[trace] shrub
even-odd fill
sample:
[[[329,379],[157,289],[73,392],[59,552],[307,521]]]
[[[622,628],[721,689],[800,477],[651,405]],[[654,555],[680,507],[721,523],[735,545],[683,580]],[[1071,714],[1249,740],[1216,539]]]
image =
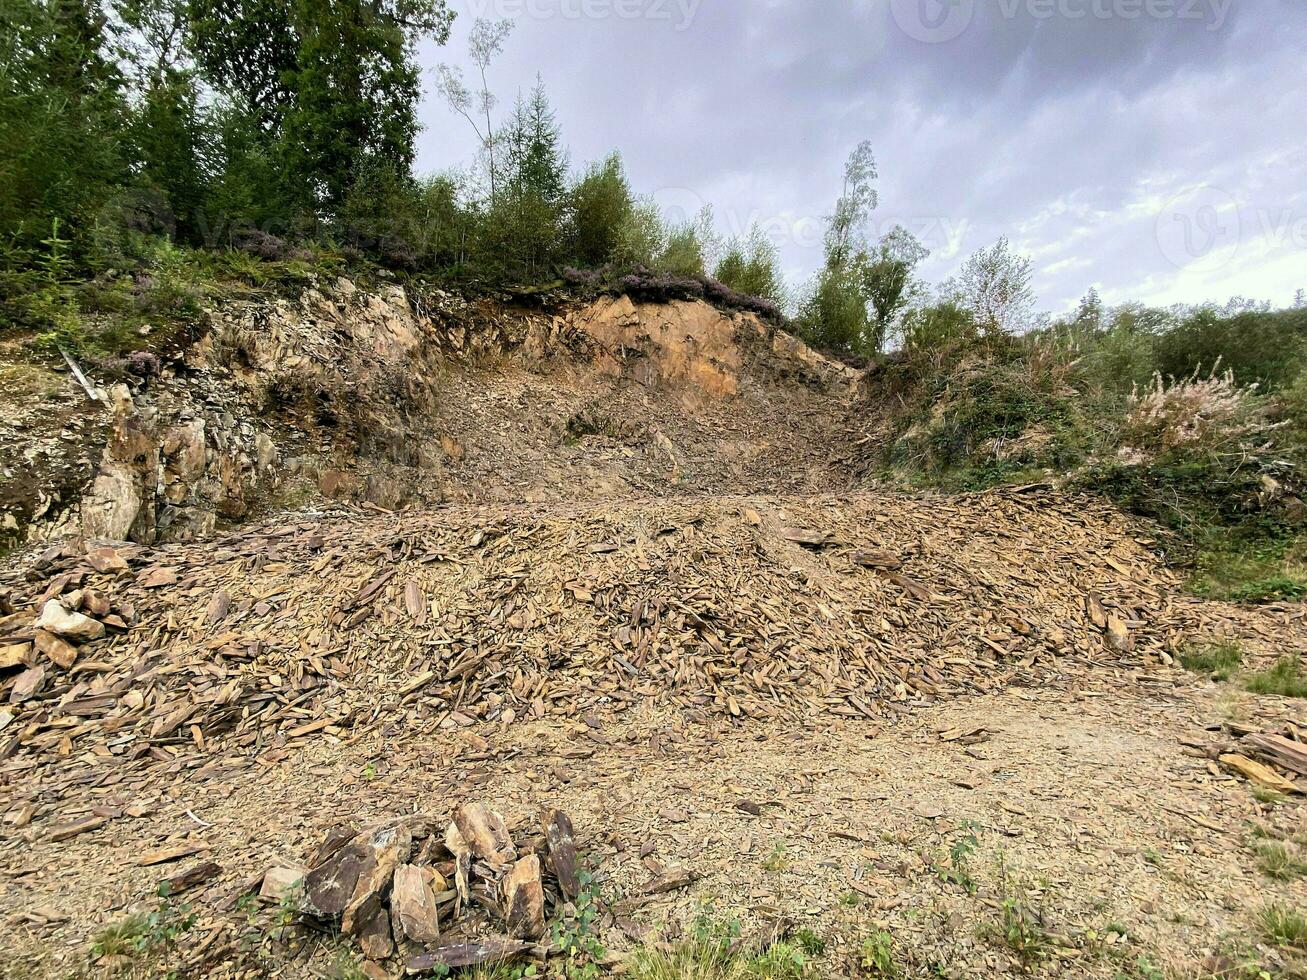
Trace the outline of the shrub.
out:
[[[802,338],[819,349],[841,355],[861,353],[867,327],[867,310],[860,286],[852,271],[839,267],[826,267],[817,275],[800,307],[796,322]]]
[[[1156,340],[1156,370],[1165,376],[1180,377],[1214,373],[1219,367],[1232,373],[1236,381],[1243,385],[1258,384],[1268,390],[1277,390],[1291,385],[1303,372],[1303,366],[1307,361],[1307,310],[1288,310],[1276,312],[1243,310],[1231,313],[1208,306],[1192,311],[1177,324],[1159,334]]]
[[[1155,376],[1152,386],[1142,393],[1137,390],[1129,398],[1122,434],[1125,447],[1156,455],[1176,452],[1213,454],[1238,447],[1251,436],[1268,436],[1270,427],[1261,416],[1251,390],[1237,387],[1232,372],[1205,378],[1194,376],[1167,384],[1160,374]]]

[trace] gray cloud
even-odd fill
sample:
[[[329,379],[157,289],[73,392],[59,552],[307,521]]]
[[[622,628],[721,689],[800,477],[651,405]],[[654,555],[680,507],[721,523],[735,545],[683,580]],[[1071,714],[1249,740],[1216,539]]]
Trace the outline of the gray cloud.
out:
[[[1061,311],[1093,284],[1111,300],[1194,301],[1243,293],[1285,303],[1307,280],[1307,191],[1303,190],[1306,83],[1300,56],[1307,44],[1307,4],[1299,0],[736,0],[455,0],[461,15],[449,48],[423,50],[424,63],[461,62],[467,29],[475,15],[512,15],[517,26],[491,82],[506,100],[542,73],[577,164],[620,148],[634,184],[671,208],[711,202],[723,232],[739,231],[757,219],[776,237],[790,278],[806,278],[820,261],[820,222],[838,192],[842,159],[861,138],[873,141],[880,166],[881,203],[872,231],[900,221],[935,251],[923,271],[936,280],[952,273],[966,255],[1004,233],[1036,259],[1042,306]],[[470,131],[432,97],[423,104],[419,165],[434,170],[468,162],[476,150]]]

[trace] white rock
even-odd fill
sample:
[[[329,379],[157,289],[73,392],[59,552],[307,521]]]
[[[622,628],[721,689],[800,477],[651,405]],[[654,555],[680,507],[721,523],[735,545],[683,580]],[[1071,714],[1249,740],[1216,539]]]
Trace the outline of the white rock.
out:
[[[40,617],[35,624],[35,628],[46,631],[67,640],[79,643],[98,639],[104,635],[105,629],[103,624],[80,613],[70,611],[55,599],[50,599],[44,606]]]

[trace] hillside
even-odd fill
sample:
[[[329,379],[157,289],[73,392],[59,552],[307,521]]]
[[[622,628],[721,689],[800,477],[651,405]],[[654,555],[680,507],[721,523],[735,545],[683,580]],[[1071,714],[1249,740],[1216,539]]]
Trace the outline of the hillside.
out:
[[[1301,704],[1264,685],[1253,693],[1180,668],[1208,645],[1238,647],[1249,679],[1307,647],[1307,614],[1299,603],[1244,607],[1193,598],[1158,555],[1156,530],[1096,498],[1039,486],[954,495],[892,492],[867,477],[871,375],[827,359],[762,319],[695,301],[656,303],[609,296],[543,306],[336,281],[290,296],[252,293],[208,310],[197,328],[92,379],[105,400],[91,401],[74,378],[7,349],[2,504],[14,549],[0,568],[0,855],[0,902],[13,939],[0,975],[397,976],[427,954],[502,933],[507,870],[483,854],[460,864],[461,804],[478,799],[504,815],[521,851],[545,855],[542,910],[605,949],[578,953],[540,932],[513,954],[569,977],[631,971],[709,918],[743,924],[738,956],[799,949],[823,976],[950,975],[1154,976],[1148,970],[1223,969],[1252,957],[1292,976],[1293,956],[1247,935],[1265,901],[1293,902],[1301,881],[1262,874],[1257,841],[1301,847],[1300,771],[1255,748],[1259,732],[1301,744]],[[335,828],[381,825],[412,836],[398,860],[439,881],[440,944],[412,940],[387,868],[365,924],[353,932],[267,884],[331,857]],[[594,886],[570,896],[555,845],[534,830],[539,807],[565,809]],[[115,945],[104,930],[135,920]]]

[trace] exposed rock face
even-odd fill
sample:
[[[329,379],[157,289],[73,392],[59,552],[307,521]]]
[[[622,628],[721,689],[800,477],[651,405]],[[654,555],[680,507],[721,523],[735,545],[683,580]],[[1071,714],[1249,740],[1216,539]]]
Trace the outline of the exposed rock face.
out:
[[[74,531],[101,539],[149,543],[203,539],[271,507],[320,497],[365,500],[387,508],[513,492],[570,481],[617,493],[636,467],[637,484],[682,482],[686,453],[676,432],[632,416],[632,407],[596,391],[645,392],[644,404],[662,403],[696,423],[704,407],[740,399],[763,384],[810,389],[837,403],[853,393],[860,374],[825,358],[750,314],[725,313],[703,302],[635,303],[626,297],[606,297],[548,312],[388,286],[369,294],[343,278],[288,298],[233,301],[209,313],[207,329],[154,376],[111,387],[102,403],[87,402],[88,428],[105,433],[97,465],[81,468],[82,490],[50,488],[44,515],[23,502],[34,496],[20,480],[40,482],[42,469],[1,475],[0,528],[21,541],[34,521],[37,535]],[[573,429],[618,438],[630,447],[611,460],[568,448]],[[87,440],[64,433],[51,452],[87,452]],[[699,458],[736,466],[735,455],[704,446]],[[77,465],[44,468],[68,484]],[[561,383],[531,382],[546,375]]]

